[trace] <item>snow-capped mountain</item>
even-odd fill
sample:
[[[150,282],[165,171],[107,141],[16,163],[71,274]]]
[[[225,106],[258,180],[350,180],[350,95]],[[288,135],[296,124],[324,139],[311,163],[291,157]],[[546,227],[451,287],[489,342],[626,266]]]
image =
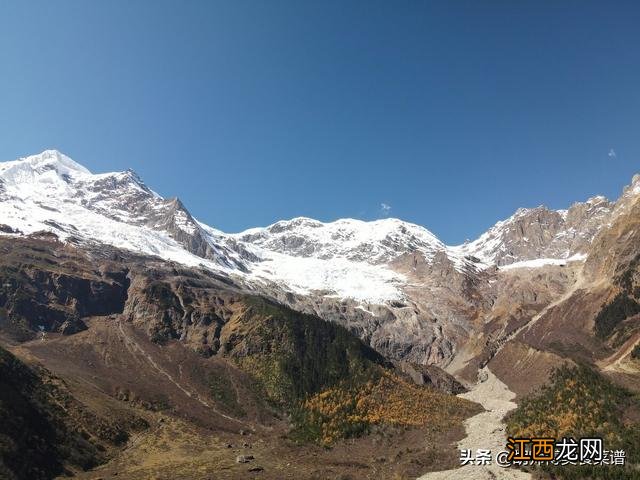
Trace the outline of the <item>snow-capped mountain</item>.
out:
[[[513,216],[497,223],[475,241],[448,247],[426,228],[393,218],[368,222],[348,218],[326,223],[307,218],[296,218],[230,235],[197,221],[177,198],[163,198],[152,190],[132,171],[94,174],[59,152],[51,151],[0,164],[0,234],[17,236],[47,231],[80,248],[92,249],[107,245],[214,272],[239,286],[280,301],[295,309],[341,323],[377,350],[391,358],[446,365],[459,356],[460,345],[482,348],[471,341],[487,321],[496,327],[509,321],[504,315],[520,303],[548,301],[571,282],[573,272],[594,256],[590,245],[620,217],[634,209],[640,195],[640,175],[615,204],[599,196],[557,212],[543,207],[518,210]],[[529,282],[538,268],[543,282]],[[572,263],[572,267],[563,271],[556,266]],[[602,270],[594,259],[591,271]]]
[[[269,278],[300,294],[315,292],[349,298],[370,303],[382,303],[403,298],[402,286],[408,282],[405,276],[389,265],[400,256],[419,252],[430,263],[438,253],[446,256],[450,254],[447,247],[425,228],[396,219],[387,219],[368,222],[354,219],[343,219],[328,223],[306,218],[296,218],[291,220],[281,221],[264,228],[254,228],[230,237],[249,246],[262,261],[253,265],[253,277]],[[451,255],[457,265],[463,265],[457,255]]]
[[[567,210],[551,210],[543,206],[535,208],[520,208],[508,219],[497,223],[476,240],[454,248],[460,254],[477,258],[486,265],[495,265],[500,266],[539,259],[561,260],[586,253],[589,245],[612,211],[615,204],[600,195],[589,199],[583,203],[576,203]]]
[[[228,235],[195,220],[178,198],[166,199],[149,189],[133,171],[95,174],[54,149],[39,154],[0,164],[0,223],[25,234],[41,231],[53,231],[60,239],[86,243],[102,243],[192,266],[200,266],[224,273],[243,277],[256,282],[273,282],[294,292],[304,294],[318,290],[331,294],[379,303],[401,297],[399,287],[404,277],[382,266],[361,261],[341,247],[336,249],[336,256],[322,258],[307,256],[297,257],[298,251],[287,252],[271,249],[266,238],[256,234]],[[433,235],[417,226],[410,227],[421,231],[424,246],[439,244]],[[384,238],[379,251],[401,248],[401,239],[395,238],[396,245],[384,245]],[[376,249],[377,238],[361,239],[361,243]],[[275,233],[279,227],[274,225],[264,230]],[[364,228],[365,222],[354,221],[349,222]],[[332,244],[339,246],[342,240],[336,237]],[[405,229],[398,220],[396,228]],[[266,242],[261,246],[260,238]]]
[[[100,174],[93,174],[85,168],[59,152],[49,150],[40,154],[0,164],[0,222],[26,234],[42,230],[54,232],[61,238],[90,242],[101,242],[125,249],[161,257],[189,265],[205,264],[216,268],[245,269],[240,254],[216,242],[218,232],[195,221],[179,200],[163,198],[151,190],[131,171]]]
[[[280,221],[265,228],[254,228],[233,236],[244,242],[259,246],[264,249],[297,257],[315,258],[323,260],[340,257],[359,262],[374,264],[384,264],[404,253],[416,251],[420,251],[429,257],[440,251],[444,251],[447,247],[426,229],[417,225],[392,218],[367,222],[353,219],[342,219],[329,223],[324,223],[308,218],[300,217],[290,220]]]
[[[368,222],[346,218],[326,224],[309,218],[297,218],[235,234],[226,234],[197,221],[177,198],[165,199],[152,190],[132,171],[96,174],[57,151],[49,150],[40,154],[0,164],[0,222],[27,235],[41,230],[52,231],[62,239],[90,243],[103,243],[189,265],[196,265],[245,278],[256,283],[269,282],[298,294],[316,293],[379,304],[404,298],[403,286],[407,283],[406,272],[392,265],[404,256],[419,254],[427,264],[445,260],[460,272],[544,258],[567,259],[583,253],[612,210],[613,204],[600,196],[578,204],[565,211],[553,211],[542,207],[518,210],[512,217],[497,224],[475,241],[459,246],[446,246],[424,227],[394,219],[387,219]]]

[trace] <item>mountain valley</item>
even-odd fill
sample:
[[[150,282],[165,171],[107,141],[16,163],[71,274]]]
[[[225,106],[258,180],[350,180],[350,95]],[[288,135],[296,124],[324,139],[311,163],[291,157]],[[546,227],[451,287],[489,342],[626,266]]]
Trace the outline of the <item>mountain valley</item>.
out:
[[[556,369],[585,365],[637,398],[640,387],[640,359],[632,354],[640,342],[640,178],[637,174],[615,202],[598,196],[557,211],[541,207],[520,209],[475,240],[456,246],[447,246],[423,227],[391,218],[367,222],[347,218],[328,223],[300,217],[230,235],[197,221],[178,198],[162,199],[133,172],[94,174],[58,151],[49,151],[0,165],[0,383],[0,418],[26,433],[26,438],[0,432],[0,472],[10,479],[45,479],[72,474],[80,478],[183,479],[236,478],[416,478],[427,472],[455,468],[459,463],[455,443],[463,439],[465,422],[484,409],[459,395],[474,387],[487,369],[514,394],[518,405],[547,385]],[[637,404],[624,403],[625,419],[636,425]],[[13,457],[33,466],[22,470]]]

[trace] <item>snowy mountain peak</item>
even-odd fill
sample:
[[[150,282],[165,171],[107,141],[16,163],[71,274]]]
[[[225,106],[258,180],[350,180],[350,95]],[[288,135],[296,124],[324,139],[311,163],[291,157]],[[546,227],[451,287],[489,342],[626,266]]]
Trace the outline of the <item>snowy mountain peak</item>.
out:
[[[478,258],[486,264],[502,266],[514,263],[544,258],[549,259],[565,259],[585,252],[588,246],[614,208],[614,204],[602,196],[595,196],[584,202],[575,203],[568,210],[551,210],[544,206],[532,208],[519,208],[510,218],[498,222],[476,240],[454,248],[455,251]]]
[[[635,195],[640,194],[640,174],[637,174],[632,177],[632,181],[630,185],[624,188],[623,195]]]
[[[244,268],[239,254],[220,245],[211,233],[204,231],[178,199],[166,200],[148,188],[133,170],[95,174],[58,151],[48,150],[40,154],[0,164],[0,222],[26,234],[44,230],[54,233],[62,240],[70,238],[92,244],[107,244],[144,254],[158,256],[190,265],[208,264],[211,268],[236,269]]]
[[[20,171],[25,172],[29,170],[35,173],[41,173],[53,169],[62,175],[82,174],[86,175],[92,173],[87,169],[70,158],[57,150],[45,150],[42,153],[25,157],[12,161],[0,163],[0,173],[12,171],[16,172]]]
[[[322,259],[341,258],[373,264],[385,263],[402,254],[415,251],[422,251],[431,256],[436,252],[447,248],[433,234],[423,227],[393,218],[370,221],[351,219],[341,219],[326,223],[304,217],[298,217],[290,220],[280,221],[264,228],[254,228],[234,235],[238,240],[252,244],[268,250],[299,257],[306,257]]]
[[[597,195],[597,196],[590,197],[585,203],[590,205],[594,205],[601,204],[605,202],[609,202],[607,198],[601,195]]]

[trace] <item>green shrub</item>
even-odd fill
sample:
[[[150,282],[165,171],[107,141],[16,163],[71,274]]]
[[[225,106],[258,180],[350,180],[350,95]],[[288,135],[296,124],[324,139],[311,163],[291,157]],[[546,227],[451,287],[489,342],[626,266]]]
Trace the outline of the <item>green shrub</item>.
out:
[[[228,376],[219,374],[211,374],[208,379],[209,386],[212,396],[218,404],[230,414],[241,417],[246,416],[246,413],[239,403],[232,381]]]
[[[609,303],[602,308],[596,317],[595,322],[595,326],[596,334],[601,338],[607,338],[622,321],[629,317],[640,313],[640,305],[634,300],[624,293],[620,293]]]

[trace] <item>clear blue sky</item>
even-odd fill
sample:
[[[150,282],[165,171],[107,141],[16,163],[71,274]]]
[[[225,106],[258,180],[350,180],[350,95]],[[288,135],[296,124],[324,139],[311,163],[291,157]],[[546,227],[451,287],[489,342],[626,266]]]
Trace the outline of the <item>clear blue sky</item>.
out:
[[[0,7],[0,159],[6,160],[56,147],[95,172],[134,168],[149,185],[164,196],[179,196],[198,219],[229,232],[302,215],[329,221],[341,217],[371,219],[383,216],[380,204],[391,205],[390,215],[426,226],[449,244],[472,238],[519,207],[545,204],[556,209],[599,192],[613,198],[640,168],[640,9],[638,2],[538,1],[251,1],[1,1]]]

